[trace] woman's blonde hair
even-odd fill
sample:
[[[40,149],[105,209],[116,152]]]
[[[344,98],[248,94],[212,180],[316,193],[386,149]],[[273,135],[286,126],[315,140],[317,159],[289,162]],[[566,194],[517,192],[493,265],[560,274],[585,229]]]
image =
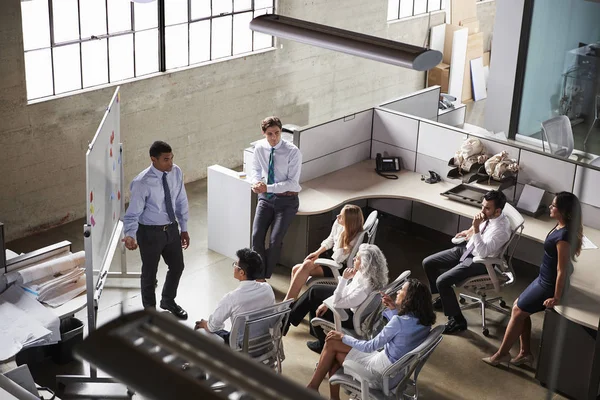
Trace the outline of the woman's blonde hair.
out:
[[[351,241],[363,230],[364,218],[361,208],[355,205],[349,205],[351,204],[343,206],[341,213],[344,218],[344,229],[340,236],[340,247],[344,249],[344,253],[349,253],[352,249]]]
[[[361,265],[360,270],[362,275],[369,283],[371,291],[380,290],[388,283],[388,269],[387,260],[378,246],[364,243],[361,244],[357,253],[361,258]]]

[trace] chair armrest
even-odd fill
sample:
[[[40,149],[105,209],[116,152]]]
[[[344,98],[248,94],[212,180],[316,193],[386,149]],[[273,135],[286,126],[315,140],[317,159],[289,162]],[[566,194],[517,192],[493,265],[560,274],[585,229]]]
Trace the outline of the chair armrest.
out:
[[[342,265],[333,260],[329,259],[321,258],[319,258],[314,261],[315,264],[328,267],[332,269],[339,270],[342,268]]]
[[[494,265],[502,265],[503,261],[501,258],[494,258],[490,257],[488,258],[474,257],[473,260],[474,263],[481,263],[485,265],[486,269],[494,287],[494,292],[500,292],[500,284],[498,278],[494,269]]]
[[[348,320],[349,317],[346,311],[343,309],[333,307],[333,298],[329,297],[322,302],[327,306],[329,310],[331,310],[334,316],[335,329],[340,332],[342,328],[341,326],[341,322],[344,321]]]

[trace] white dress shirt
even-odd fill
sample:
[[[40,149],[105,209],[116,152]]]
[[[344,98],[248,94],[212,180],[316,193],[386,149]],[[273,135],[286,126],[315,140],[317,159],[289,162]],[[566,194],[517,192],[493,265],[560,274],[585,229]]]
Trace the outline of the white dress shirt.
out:
[[[330,235],[321,243],[321,246],[326,248],[326,250],[333,249],[332,259],[336,262],[340,264],[344,262],[350,256],[351,249],[348,252],[345,252],[343,247],[341,247],[341,235],[344,231],[344,227],[338,223],[337,219],[334,221]],[[356,242],[357,236],[350,241],[350,246],[352,249]]]
[[[354,313],[358,307],[365,301],[372,290],[368,281],[359,270],[352,279],[351,281],[342,277],[339,277],[338,285],[333,294],[330,298],[333,305],[336,308],[351,309]]]
[[[224,329],[226,320],[230,318],[232,322],[236,315],[243,313],[261,309],[275,304],[275,296],[272,288],[267,282],[258,282],[254,280],[245,280],[240,282],[238,288],[226,294],[219,302],[215,310],[208,320],[208,331],[213,332]]]
[[[474,243],[473,256],[478,256],[483,258],[490,257],[498,257],[502,247],[506,244],[510,237],[511,233],[510,220],[502,213],[497,218],[489,219],[487,223],[488,225],[483,233],[480,233],[485,222],[480,225],[480,231],[472,236],[467,244],[467,248]]]
[[[292,143],[282,140],[275,146],[274,156],[274,173],[275,183],[271,184],[267,184],[268,176],[269,161],[271,150],[271,146],[265,138],[255,143],[251,180],[252,184],[262,181],[267,185],[267,193],[272,193],[297,192],[301,191],[301,187],[299,183],[302,161],[302,156],[298,148]]]

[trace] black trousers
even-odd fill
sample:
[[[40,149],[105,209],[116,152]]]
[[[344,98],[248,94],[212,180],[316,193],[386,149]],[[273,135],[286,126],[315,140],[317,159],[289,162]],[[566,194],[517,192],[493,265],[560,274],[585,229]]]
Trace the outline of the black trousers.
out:
[[[432,294],[439,293],[442,302],[445,316],[454,317],[462,315],[453,287],[455,285],[470,277],[480,275],[487,274],[487,270],[484,264],[472,262],[472,256],[467,257],[462,263],[460,259],[466,250],[466,246],[462,245],[445,250],[429,256],[423,260],[423,267],[428,278]]]
[[[289,322],[297,327],[308,313],[311,320],[316,317],[316,311],[323,301],[329,297],[334,293],[336,286],[328,285],[317,284],[312,286],[300,296],[293,306],[289,318]],[[324,345],[325,340],[325,335],[322,329],[314,327],[310,324],[310,334],[315,337]],[[342,326],[349,329],[353,328],[352,313],[350,310],[346,310],[350,316],[347,320],[342,322]],[[334,315],[329,309],[321,318],[334,322]]]
[[[283,196],[273,195],[270,199],[264,194],[260,194],[253,223],[252,238],[252,243],[253,249],[261,255],[264,265],[264,278],[270,278],[274,269],[278,262],[280,257],[284,237],[294,217],[298,210],[299,204],[298,196]],[[267,232],[271,226],[271,232],[269,240],[269,248],[265,250],[265,241]]]
[[[162,301],[167,303],[174,302],[176,296],[179,283],[184,267],[183,253],[181,245],[181,236],[178,228],[178,224],[175,223],[168,226],[166,230],[161,227],[140,224],[137,231],[137,241],[140,251],[142,262],[141,284],[142,302],[144,307],[156,306],[155,287],[156,277],[161,255],[168,267],[168,271],[162,293]]]

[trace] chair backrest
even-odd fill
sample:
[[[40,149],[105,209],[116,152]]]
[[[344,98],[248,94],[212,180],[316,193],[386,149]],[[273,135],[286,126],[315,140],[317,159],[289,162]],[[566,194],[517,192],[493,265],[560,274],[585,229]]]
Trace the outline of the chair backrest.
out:
[[[356,242],[353,248],[348,257],[346,264],[348,268],[352,268],[354,258],[361,244],[365,243],[373,244],[375,238],[376,232],[378,225],[378,213],[376,210],[371,212],[365,221],[363,225],[363,230],[358,233]]]
[[[511,234],[509,239],[502,249],[500,257],[503,257],[506,261],[507,265],[505,267],[514,274],[511,263],[512,257],[515,251],[524,226],[524,218],[511,204],[506,203],[503,209],[503,212],[510,222]],[[516,244],[510,248],[513,242]]]
[[[392,391],[402,390],[407,384],[412,377],[415,393],[415,398],[418,398],[417,387],[417,379],[420,371],[431,354],[441,341],[444,329],[444,325],[439,325],[432,329],[424,341],[414,349],[406,354],[393,364],[382,372],[383,382],[383,391],[386,396],[390,395]]]
[[[573,151],[574,145],[573,133],[570,121],[568,117],[564,115],[561,115],[542,122],[542,128],[543,142],[545,141],[549,148],[550,153],[562,157],[568,158]]]
[[[370,244],[374,243],[377,230],[379,221],[378,216],[378,212],[375,210],[369,214],[363,226],[363,231],[365,231],[367,235],[367,239],[366,243]]]
[[[291,308],[292,299],[279,303],[261,309],[240,314],[235,317],[233,321],[230,333],[230,347],[234,350],[248,353],[251,357],[256,358],[279,349],[279,342],[281,338],[281,328],[287,321]]]

